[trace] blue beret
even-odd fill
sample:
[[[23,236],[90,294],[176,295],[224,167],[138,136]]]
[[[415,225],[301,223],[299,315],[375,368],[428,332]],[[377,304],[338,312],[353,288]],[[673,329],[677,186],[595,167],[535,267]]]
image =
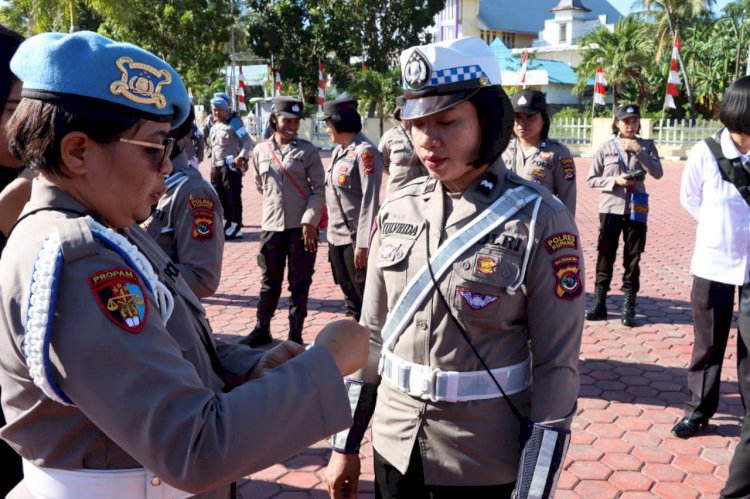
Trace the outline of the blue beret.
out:
[[[230,109],[229,108],[228,102],[224,99],[220,97],[215,97],[210,101],[211,103],[212,108],[216,108],[226,110]]]
[[[227,94],[223,92],[217,92],[219,93],[214,93],[213,96],[214,99],[218,98],[222,99],[228,103],[232,102],[231,101],[231,99],[228,94]]]
[[[30,38],[21,44],[11,61],[11,69],[23,83],[22,97],[57,103],[71,103],[98,102],[115,111],[130,114],[154,121],[170,122],[173,128],[181,124],[188,116],[190,103],[187,91],[180,77],[172,67],[160,58],[132,44],[115,42],[97,33],[83,31],[70,34],[58,33],[43,33]]]

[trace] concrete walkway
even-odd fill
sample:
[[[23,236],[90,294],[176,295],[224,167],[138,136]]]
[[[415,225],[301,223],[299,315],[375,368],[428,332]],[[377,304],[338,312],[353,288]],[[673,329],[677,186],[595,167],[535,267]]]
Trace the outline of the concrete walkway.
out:
[[[581,387],[577,416],[574,420],[572,442],[558,488],[557,498],[715,498],[723,486],[740,429],[742,406],[736,385],[736,329],[730,337],[723,374],[719,411],[704,434],[686,441],[670,435],[671,426],[682,416],[681,405],[686,398],[685,371],[692,350],[692,332],[689,299],[691,280],[689,268],[694,240],[695,223],[679,205],[678,192],[683,163],[665,162],[665,177],[659,181],[648,179],[651,207],[647,248],[642,260],[642,287],[638,300],[638,326],[631,329],[619,324],[622,295],[619,291],[621,266],[618,262],[608,304],[610,311],[609,321],[585,323],[580,365]],[[245,180],[244,205],[245,238],[226,243],[222,283],[216,295],[204,301],[215,333],[226,338],[249,332],[254,326],[260,275],[256,261],[260,228],[260,199],[250,174]],[[239,484],[238,495],[244,499],[328,498],[320,479],[330,451],[323,440],[294,457],[255,474]],[[325,246],[321,244],[309,304],[310,311],[304,338],[309,343],[328,321],[343,316],[343,297],[332,280]],[[598,222],[598,193],[584,185],[591,159],[577,159],[578,202],[577,221],[585,257],[587,291],[592,291]],[[372,449],[368,441],[364,443],[359,498],[373,498]],[[274,337],[284,339],[288,333],[286,288],[272,326]]]

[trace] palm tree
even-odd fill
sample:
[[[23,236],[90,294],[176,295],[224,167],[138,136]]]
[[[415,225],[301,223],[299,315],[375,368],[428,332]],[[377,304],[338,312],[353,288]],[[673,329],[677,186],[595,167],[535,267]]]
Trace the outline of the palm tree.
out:
[[[632,17],[627,17],[620,20],[611,33],[604,25],[581,38],[580,45],[584,47],[582,62],[576,69],[578,80],[574,88],[574,92],[581,94],[600,64],[604,69],[606,79],[613,91],[613,109],[617,104],[617,96],[630,84],[634,84],[638,91],[638,103],[643,104],[649,96],[649,89],[644,68],[653,60],[654,45],[647,26],[642,20]]]
[[[669,38],[673,39],[678,35],[682,28],[686,28],[698,20],[707,21],[710,17],[711,7],[715,4],[715,0],[663,0],[641,0],[640,2],[648,16],[654,15],[658,21],[657,27],[658,41],[657,59],[664,53],[664,48],[669,45]],[[693,94],[689,79],[681,53],[678,52],[678,60],[683,72],[683,77],[690,106],[690,114],[692,121],[696,118]],[[665,36],[668,32],[670,37]]]
[[[26,20],[27,24],[26,29],[31,33],[60,30],[68,25],[71,32],[77,31],[79,27],[79,13],[81,4],[105,19],[114,19],[125,22],[130,21],[130,9],[127,0],[10,0],[9,4],[11,9],[21,14]]]
[[[361,105],[368,109],[368,116],[376,115],[379,119],[380,133],[382,137],[385,117],[390,113],[385,110],[392,111],[396,97],[402,93],[400,84],[401,74],[399,67],[393,67],[385,71],[363,70],[357,73],[357,79],[346,88],[348,93],[359,100]]]

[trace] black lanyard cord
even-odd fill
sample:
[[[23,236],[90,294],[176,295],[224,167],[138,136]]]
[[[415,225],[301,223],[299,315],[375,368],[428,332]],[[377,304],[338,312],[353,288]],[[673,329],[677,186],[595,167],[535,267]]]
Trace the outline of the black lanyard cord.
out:
[[[429,233],[430,231],[429,222],[425,219],[425,234],[426,244],[427,266],[435,289],[450,317],[469,346],[504,398],[515,417],[523,427],[528,427],[530,423],[529,419],[521,414],[507,395],[488,366],[471,341],[466,331],[454,314],[439,286],[436,279],[430,262],[431,256],[429,246]]]

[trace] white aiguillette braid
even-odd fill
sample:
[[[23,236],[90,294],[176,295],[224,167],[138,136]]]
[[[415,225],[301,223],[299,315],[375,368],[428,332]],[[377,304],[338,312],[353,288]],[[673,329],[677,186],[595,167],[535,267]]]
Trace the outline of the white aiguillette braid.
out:
[[[63,258],[59,233],[57,229],[44,240],[33,266],[26,318],[25,332],[22,347],[31,378],[38,387],[49,397],[59,403],[71,406],[75,405],[59,387],[52,372],[49,354],[49,349],[57,299],[57,285],[63,265]],[[160,282],[150,263],[138,248],[121,235],[87,216],[84,220],[96,238],[119,254],[132,266],[145,282],[155,297],[164,322],[168,320],[174,310],[174,298],[166,286]]]
[[[151,264],[145,256],[139,251],[137,247],[120,234],[108,228],[97,222],[90,216],[86,216],[85,221],[93,233],[120,250],[134,266],[136,270],[150,288],[155,297],[165,325],[174,310],[174,298],[169,290],[158,278]]]

